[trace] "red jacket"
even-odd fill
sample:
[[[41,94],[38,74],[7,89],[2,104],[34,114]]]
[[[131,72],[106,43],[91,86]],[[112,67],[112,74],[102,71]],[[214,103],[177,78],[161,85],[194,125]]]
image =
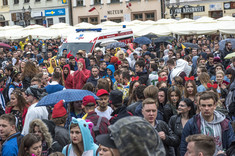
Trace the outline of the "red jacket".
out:
[[[90,70],[87,70],[86,68],[84,59],[81,58],[77,61],[80,62],[83,64],[83,68],[82,71],[78,71],[80,70],[74,72],[73,81],[73,89],[82,89],[82,88],[85,84],[87,80],[90,76],[91,74]]]
[[[72,89],[73,87],[73,76],[74,75],[70,74],[71,69],[70,71],[70,67],[68,63],[67,65],[64,65],[63,70],[64,72],[64,68],[68,68],[68,73],[69,73],[66,79],[65,78],[63,73],[63,78],[66,90],[67,89]]]
[[[22,123],[24,127],[24,123],[25,119],[28,109],[28,107],[24,107],[23,113],[22,116]],[[13,107],[6,107],[5,112],[7,114],[11,113]]]

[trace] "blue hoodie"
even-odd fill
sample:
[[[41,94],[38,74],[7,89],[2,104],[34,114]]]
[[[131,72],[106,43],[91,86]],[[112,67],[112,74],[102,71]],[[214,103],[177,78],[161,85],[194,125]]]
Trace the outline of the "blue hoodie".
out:
[[[110,77],[112,81],[113,83],[114,84],[116,80],[115,81],[114,75],[115,69],[114,65],[110,65],[112,64],[108,65],[106,69],[110,69],[112,71],[112,75],[110,76],[107,74],[105,74],[107,75],[102,78]]]
[[[82,135],[84,148],[84,152],[87,152],[93,150],[93,156],[96,156],[96,152],[98,148],[98,146],[94,143],[93,138],[90,131],[89,126],[90,124],[84,120],[82,119],[80,119],[72,118],[72,122],[71,120],[70,126],[71,125],[71,123],[79,124],[78,125],[79,127]],[[70,145],[67,145],[63,148],[62,153],[67,156],[69,156],[70,151],[72,148],[72,144],[68,144]],[[68,155],[66,155],[66,150],[67,146],[69,146],[68,149]],[[69,131],[70,129],[70,128],[69,126]]]

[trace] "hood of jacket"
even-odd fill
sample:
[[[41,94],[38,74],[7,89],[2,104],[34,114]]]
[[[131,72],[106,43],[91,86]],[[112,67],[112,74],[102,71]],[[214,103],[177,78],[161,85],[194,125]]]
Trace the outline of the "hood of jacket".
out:
[[[54,69],[57,65],[57,62],[55,58],[51,58],[50,61],[50,66],[48,67],[48,71],[51,75],[54,71]],[[52,66],[52,60],[56,61],[55,62],[55,67]]]
[[[84,147],[84,151],[87,151],[92,150],[96,152],[96,151],[98,148],[98,146],[94,143],[93,138],[91,134],[90,128],[94,126],[93,125],[91,122],[87,122],[83,119],[77,119],[73,117],[70,124],[69,129],[70,130],[71,123],[78,124],[79,127],[82,135],[83,143]]]
[[[114,75],[115,69],[114,65],[111,65],[111,64],[107,66],[107,69],[110,69],[112,72],[112,77]]]
[[[68,72],[70,75],[70,69],[71,71],[70,66],[71,65],[67,64],[63,66],[63,72],[65,68],[68,68]]]
[[[81,58],[77,61],[80,62],[83,64],[83,69],[81,70],[85,70],[86,69],[85,60],[82,58]]]
[[[143,155],[147,156],[149,155],[154,156],[165,155],[165,150],[162,142],[161,141],[157,131],[155,130],[153,126],[144,119],[140,117],[132,116],[128,117],[125,117],[119,120],[114,124],[109,126],[110,131],[115,143],[115,144],[119,151],[121,156],[138,156]],[[146,132],[144,136],[143,131]]]

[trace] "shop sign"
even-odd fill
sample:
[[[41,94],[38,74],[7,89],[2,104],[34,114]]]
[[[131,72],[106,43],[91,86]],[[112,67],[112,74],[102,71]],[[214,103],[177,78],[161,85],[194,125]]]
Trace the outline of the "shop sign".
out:
[[[58,16],[65,15],[65,8],[60,8],[62,9],[57,9],[45,10],[45,16]]]
[[[225,11],[227,9],[235,9],[235,2],[224,2],[224,7]]]
[[[109,10],[111,11],[107,11],[107,14],[111,15],[118,14],[123,14],[123,10]]]
[[[195,13],[193,12],[204,12],[205,10],[205,6],[193,6],[185,5],[184,7],[178,8],[173,8],[175,9],[175,13],[178,14]],[[173,10],[171,7],[170,11],[172,14],[172,10]]]
[[[222,10],[222,4],[218,3],[216,4],[210,4],[209,7],[209,11],[211,11]]]

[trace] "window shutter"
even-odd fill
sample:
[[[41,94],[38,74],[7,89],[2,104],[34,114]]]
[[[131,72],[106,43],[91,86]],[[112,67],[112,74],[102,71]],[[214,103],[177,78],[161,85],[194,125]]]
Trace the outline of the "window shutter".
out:
[[[90,5],[94,5],[94,0],[91,0],[90,3]]]
[[[83,0],[83,6],[85,6],[85,0]]]
[[[73,0],[73,2],[72,6],[75,7],[77,6],[77,0]]]

